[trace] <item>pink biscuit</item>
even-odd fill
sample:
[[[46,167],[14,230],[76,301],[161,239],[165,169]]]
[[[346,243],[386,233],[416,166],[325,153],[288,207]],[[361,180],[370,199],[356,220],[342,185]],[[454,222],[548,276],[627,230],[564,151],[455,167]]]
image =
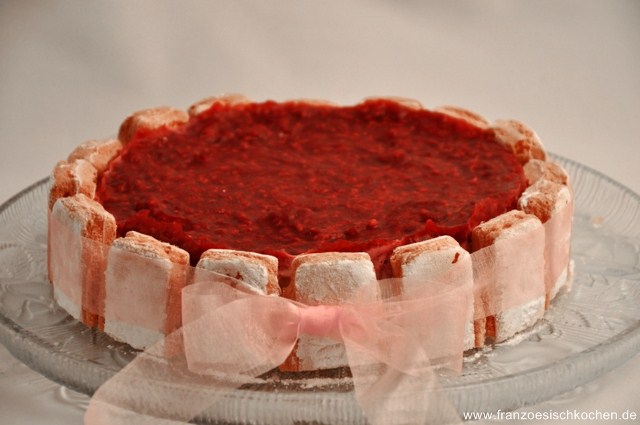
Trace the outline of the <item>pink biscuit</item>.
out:
[[[518,208],[527,213],[535,215],[544,223],[546,222],[556,213],[571,202],[571,192],[567,186],[543,178],[537,181],[526,189],[522,194],[518,201]]]
[[[97,178],[97,170],[90,162],[83,159],[78,159],[71,161],[59,161],[55,166],[50,177],[51,187],[49,194],[49,211],[58,199],[75,195],[81,193],[92,199],[95,197]]]
[[[477,226],[472,232],[472,246],[475,251],[488,248],[474,257],[474,276],[476,285],[486,285],[481,288],[481,298],[490,314],[486,319],[486,336],[492,338],[497,342],[501,342],[532,325],[544,314],[545,301],[544,260],[545,234],[543,225],[537,217],[518,210],[512,210]],[[476,267],[484,267],[485,278],[477,278]]]
[[[82,159],[87,161],[92,164],[99,174],[103,173],[106,169],[110,161],[118,155],[122,148],[122,143],[117,139],[111,139],[107,140],[90,140],[83,143],[76,148],[69,156],[67,160],[69,162]]]
[[[292,263],[292,278],[293,294],[296,300],[307,305],[337,305],[353,300],[356,295],[360,296],[359,301],[372,301],[379,298],[379,292],[374,267],[367,253],[324,253],[306,254],[295,257]],[[299,338],[296,349],[282,367],[285,370],[306,370],[327,369],[346,366],[348,362],[343,344],[328,338],[303,335]]]
[[[161,242],[150,236],[131,231],[125,237],[116,239],[109,250],[105,279],[106,283],[105,308],[105,331],[115,339],[125,342],[137,349],[144,349],[178,328],[181,323],[181,291],[186,286],[189,273],[189,253],[168,243]]]
[[[178,109],[167,107],[160,107],[158,108],[148,109],[136,112],[124,120],[119,130],[118,139],[125,145],[128,143],[136,132],[142,129],[156,129],[164,127],[171,128],[176,128],[187,122],[189,117],[186,112]]]
[[[416,110],[420,110],[424,108],[421,102],[415,99],[403,97],[391,96],[387,96],[385,97],[369,97],[364,100],[366,101],[385,100],[394,102],[405,107]]]
[[[419,277],[421,283],[434,279],[446,272],[451,271],[453,267],[462,267],[460,279],[461,278],[473,285],[473,269],[470,261],[462,261],[470,258],[470,254],[460,246],[456,240],[449,236],[442,236],[432,239],[398,247],[394,250],[390,260],[394,277]],[[473,317],[473,302],[468,305],[467,313],[468,317],[465,333],[464,350],[475,348],[475,337]],[[417,284],[417,281],[407,280],[403,285]],[[404,291],[412,289],[404,287]]]
[[[550,302],[564,285],[569,283],[569,262],[571,242],[571,218],[573,214],[571,190],[565,185],[541,178],[527,188],[518,201],[518,208],[526,213],[536,215],[545,225],[545,266],[546,304],[547,308]]]
[[[439,112],[458,119],[465,121],[470,124],[480,128],[487,128],[491,125],[490,121],[480,115],[476,113],[463,108],[452,106],[440,106],[442,107],[435,108],[434,111]]]
[[[76,159],[72,161],[59,161],[55,166],[50,177],[50,187],[48,203],[48,210],[51,211],[56,201],[61,198],[75,195],[81,193],[92,199],[95,197],[97,181],[97,171],[91,163],[83,159]],[[51,235],[49,228],[47,246],[49,253],[51,250]],[[50,270],[50,258],[48,258],[48,267]]]
[[[557,164],[552,162],[535,159],[530,159],[523,167],[524,172],[527,179],[527,184],[531,185],[542,178],[546,180],[565,185],[569,185],[569,177],[565,170]]]
[[[336,104],[332,102],[325,100],[317,99],[305,98],[302,98],[298,99],[293,99],[288,102],[294,103],[311,105],[324,106],[336,106]]]
[[[239,94],[228,94],[226,95],[206,98],[200,101],[195,103],[189,107],[188,112],[190,116],[195,116],[199,115],[203,112],[210,109],[214,104],[229,105],[237,105],[251,103],[251,100],[247,97],[243,95]]]
[[[541,141],[533,129],[518,121],[514,120],[497,120],[493,126],[496,136],[497,141],[513,152],[513,153],[520,161],[522,165],[533,159],[546,160],[546,153]]]
[[[194,282],[207,278],[207,274],[200,271],[205,270],[219,273],[233,278],[243,283],[248,290],[265,295],[280,295],[280,288],[278,284],[278,261],[276,257],[250,252],[220,249],[211,249],[204,252],[201,256],[196,268]]]
[[[50,265],[50,279],[54,288],[54,296],[57,302],[75,318],[92,327],[102,327],[103,314],[105,257],[104,248],[116,238],[116,223],[114,217],[98,203],[81,194],[70,197],[61,198],[54,204],[49,221],[50,239],[49,261]]]

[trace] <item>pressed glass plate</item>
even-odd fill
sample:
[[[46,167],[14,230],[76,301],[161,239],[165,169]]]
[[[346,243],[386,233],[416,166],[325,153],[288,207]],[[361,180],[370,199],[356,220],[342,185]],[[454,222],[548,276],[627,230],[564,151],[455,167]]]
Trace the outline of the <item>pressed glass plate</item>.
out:
[[[462,376],[441,378],[444,388],[460,412],[471,411],[508,410],[543,401],[583,384],[616,367],[640,350],[640,197],[604,175],[567,159],[554,157],[570,174],[575,192],[575,214],[572,250],[575,272],[571,291],[560,293],[542,319],[536,325],[504,343],[466,354]],[[13,355],[38,372],[61,384],[89,395],[133,358],[137,353],[126,345],[116,342],[103,333],[86,327],[73,319],[54,302],[46,274],[46,207],[49,182],[42,180],[24,190],[0,207],[0,340]],[[350,389],[349,379],[339,374],[279,374],[275,373],[235,391],[199,417],[199,421],[221,423],[279,424],[319,423],[335,424],[365,423]]]

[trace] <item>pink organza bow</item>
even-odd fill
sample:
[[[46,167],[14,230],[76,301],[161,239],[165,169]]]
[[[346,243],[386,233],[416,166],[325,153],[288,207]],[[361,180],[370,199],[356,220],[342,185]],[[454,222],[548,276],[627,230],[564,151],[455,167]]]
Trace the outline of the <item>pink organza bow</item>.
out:
[[[85,418],[87,425],[138,423],[143,424],[173,424],[191,420],[215,405],[241,386],[280,366],[293,351],[300,336],[328,337],[344,344],[352,376],[355,398],[369,424],[394,424],[459,423],[459,417],[438,383],[437,375],[446,371],[460,372],[462,363],[462,343],[468,308],[473,299],[472,288],[448,275],[445,281],[411,286],[419,288],[408,294],[398,295],[380,301],[329,306],[307,306],[281,297],[265,296],[244,292],[229,285],[226,276],[192,284],[183,291],[183,327],[140,355],[99,389],[92,399]],[[382,294],[396,292],[398,281],[378,281]]]

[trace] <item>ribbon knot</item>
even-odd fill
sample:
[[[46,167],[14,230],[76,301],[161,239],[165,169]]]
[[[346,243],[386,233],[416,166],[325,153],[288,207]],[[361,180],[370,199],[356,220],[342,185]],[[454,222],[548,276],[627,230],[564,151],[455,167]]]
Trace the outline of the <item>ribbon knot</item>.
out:
[[[319,305],[317,306],[310,306],[301,308],[300,313],[299,334],[305,334],[310,336],[325,337],[329,337],[333,339],[340,340],[340,321],[343,309],[339,306],[325,305]]]

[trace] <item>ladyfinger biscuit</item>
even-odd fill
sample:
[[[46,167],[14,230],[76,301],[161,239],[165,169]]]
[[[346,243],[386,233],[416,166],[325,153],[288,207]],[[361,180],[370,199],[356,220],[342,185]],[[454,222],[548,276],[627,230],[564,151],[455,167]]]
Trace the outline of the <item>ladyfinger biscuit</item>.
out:
[[[109,335],[138,349],[144,349],[178,328],[181,323],[181,291],[187,283],[189,267],[189,254],[184,250],[141,233],[130,231],[125,236],[114,241],[109,251],[105,279],[106,283],[105,308],[105,330]]]
[[[49,222],[50,252],[49,250],[50,278],[54,288],[54,299],[75,318],[92,327],[102,327],[104,314],[104,292],[105,248],[116,238],[116,223],[114,217],[95,201],[81,193],[70,197],[59,198],[53,206]]]
[[[364,100],[366,101],[385,100],[394,102],[405,107],[416,110],[420,110],[424,108],[421,102],[415,99],[403,97],[393,96],[386,96],[382,97],[369,97]]]
[[[137,112],[131,115],[121,124],[118,135],[118,139],[125,145],[130,141],[133,136],[138,130],[145,129],[151,130],[164,127],[171,128],[177,128],[188,121],[189,116],[185,111],[169,107],[158,107],[160,108],[147,109]]]
[[[460,267],[456,274],[456,278],[462,279],[471,286],[473,285],[473,270],[469,253],[461,247],[457,241],[449,236],[441,236],[429,240],[401,246],[395,249],[390,259],[393,275],[397,278],[410,278],[403,280],[403,291],[412,291],[406,285],[424,284],[449,272],[455,267]],[[476,340],[473,318],[474,313],[472,301],[468,304],[464,343],[464,350],[474,348]],[[480,332],[485,331],[481,328]]]
[[[528,214],[532,214],[538,217],[544,223],[548,221],[553,215],[571,202],[571,192],[566,185],[547,180],[543,178],[528,187],[522,194],[518,201],[518,208]]]
[[[221,249],[209,249],[202,254],[196,268],[194,278],[195,282],[207,278],[206,273],[200,272],[203,270],[219,273],[233,278],[242,283],[244,288],[263,295],[280,295],[280,288],[278,284],[278,261],[276,257],[250,252]]]
[[[358,295],[358,301],[363,302],[376,300],[379,296],[377,282],[374,267],[367,253],[338,253],[330,252],[300,255],[294,258],[292,265],[292,282],[295,299],[300,302],[311,306],[322,305],[337,305],[352,301]],[[348,364],[344,345],[329,338],[305,335],[301,335],[295,350],[282,367],[285,370],[306,370],[327,369],[345,366]]]
[[[83,143],[76,148],[69,156],[67,160],[69,162],[82,159],[88,161],[96,169],[98,174],[104,173],[110,161],[116,157],[122,148],[122,144],[120,140],[116,139],[109,139],[107,140],[90,140]]]
[[[55,166],[50,177],[51,185],[48,204],[50,211],[58,199],[75,195],[81,193],[92,199],[95,197],[97,178],[97,170],[89,161],[82,159],[78,159],[71,161],[59,161]]]
[[[569,185],[569,177],[566,171],[559,165],[553,162],[536,159],[530,159],[523,167],[524,173],[527,180],[527,184],[531,185],[542,178],[546,180],[565,185]]]
[[[546,152],[538,136],[535,131],[523,123],[516,120],[497,120],[492,127],[496,135],[496,140],[512,152],[520,161],[522,165],[533,159],[546,160]]]
[[[458,119],[465,121],[470,124],[480,128],[488,128],[491,124],[489,120],[482,116],[476,113],[463,108],[458,107],[454,106],[440,106],[442,107],[435,108],[434,111],[439,112]]]
[[[541,178],[525,190],[518,201],[518,208],[526,213],[536,215],[545,225],[545,268],[546,308],[559,291],[569,280],[569,266],[572,222],[571,218],[573,214],[572,193],[568,186]]]
[[[48,212],[52,210],[53,206],[58,199],[75,195],[81,193],[92,199],[95,197],[97,182],[97,171],[91,163],[83,159],[75,159],[71,161],[59,161],[55,166],[50,176],[50,187],[48,196]],[[47,245],[48,252],[51,252],[51,230],[49,226],[48,232]],[[47,258],[48,268],[50,270],[50,258]]]
[[[481,298],[486,305],[482,307],[492,313],[486,319],[486,336],[492,338],[497,342],[501,342],[532,325],[544,314],[545,301],[544,260],[545,234],[543,225],[537,217],[518,210],[512,210],[477,226],[472,232],[472,247],[475,252],[486,247],[488,263],[481,265],[485,268],[483,279],[479,277],[474,263],[474,274],[475,284],[484,285]]]
[[[188,109],[188,114],[191,116],[195,116],[199,115],[203,112],[210,109],[214,104],[229,105],[229,106],[242,104],[251,103],[251,99],[241,94],[229,94],[221,96],[211,97],[203,99],[191,105]]]

